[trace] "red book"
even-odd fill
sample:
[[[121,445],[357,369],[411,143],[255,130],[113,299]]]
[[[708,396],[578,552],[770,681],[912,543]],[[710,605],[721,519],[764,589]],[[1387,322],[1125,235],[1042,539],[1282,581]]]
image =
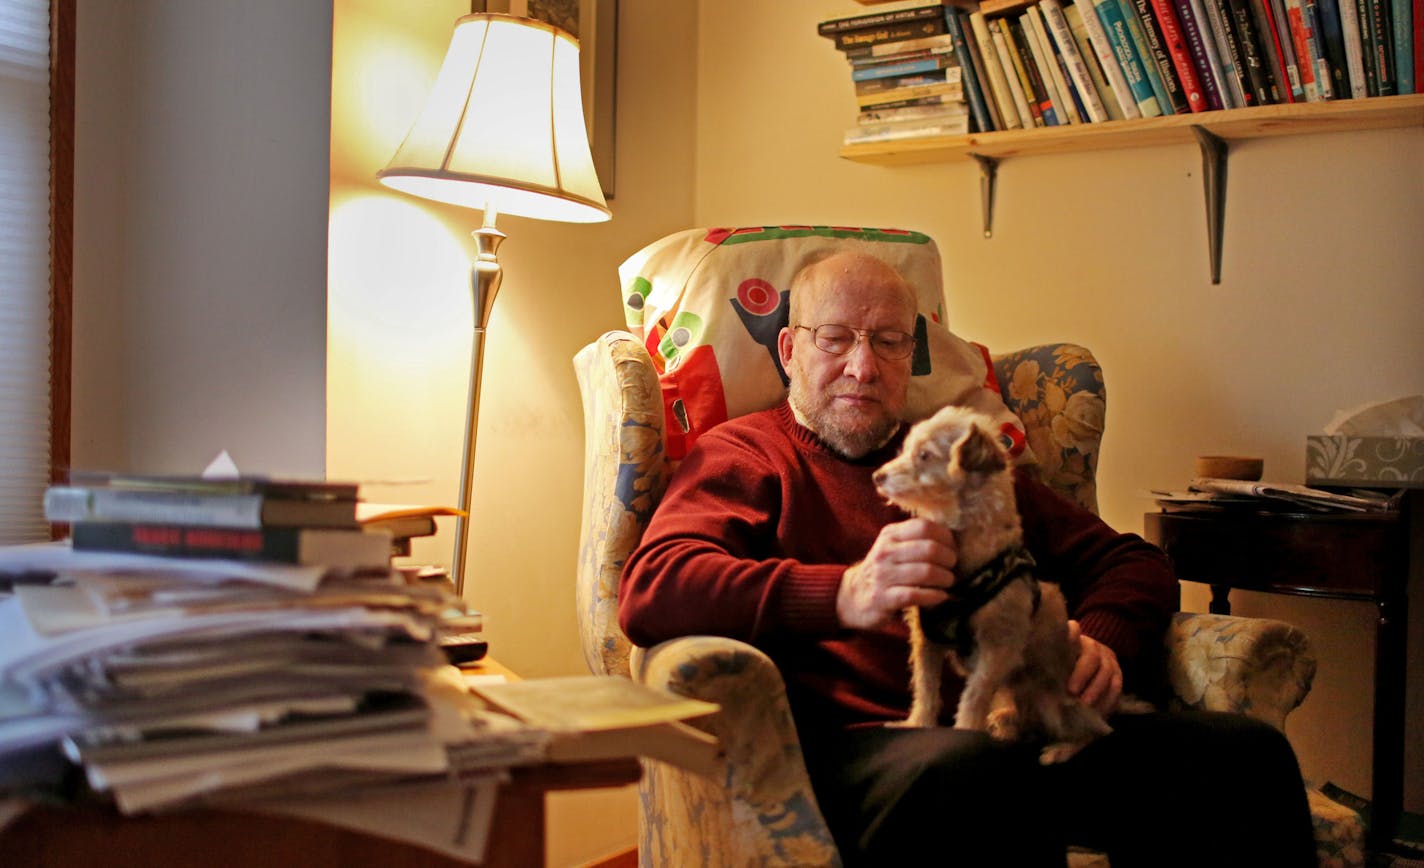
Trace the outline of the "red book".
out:
[[[1173,4],[1168,0],[1150,0],[1175,70],[1180,80],[1191,112],[1204,111],[1209,107]]]

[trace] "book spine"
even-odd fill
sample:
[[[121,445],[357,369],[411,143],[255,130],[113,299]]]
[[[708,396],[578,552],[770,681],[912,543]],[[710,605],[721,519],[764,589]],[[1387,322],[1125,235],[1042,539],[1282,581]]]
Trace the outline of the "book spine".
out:
[[[1315,101],[1331,100],[1334,96],[1333,83],[1324,42],[1320,5],[1316,0],[1303,0],[1302,7],[1303,28],[1305,39],[1305,49],[1308,54],[1308,60],[1304,68],[1309,70],[1308,80],[1314,85]],[[1303,76],[1303,83],[1307,76]]]
[[[1309,57],[1308,36],[1310,26],[1301,0],[1284,0],[1285,16],[1291,37],[1291,47],[1296,57]],[[1314,68],[1309,62],[1298,67],[1300,85],[1304,92],[1305,101],[1319,101],[1321,96],[1314,72]]]
[[[965,134],[968,130],[968,117],[958,122],[914,125],[883,124],[856,127],[845,131],[843,143],[847,145],[868,142],[897,140],[911,138],[926,138],[936,136],[952,136]]]
[[[986,102],[982,72],[982,62],[975,58],[976,51],[965,38],[963,13],[955,7],[946,6],[944,13],[957,55],[961,60],[961,68],[965,95],[976,125],[980,131],[992,131],[1000,127],[995,122]]]
[[[1050,98],[1048,89],[1029,47],[1028,36],[1019,22],[1010,18],[1002,18],[999,22],[1016,69],[1022,77],[1022,86],[1031,111],[1035,117],[1035,123],[1041,126],[1061,125],[1067,120]]]
[[[846,49],[842,52],[850,62],[882,60],[890,57],[909,56],[917,56],[924,54],[944,53],[952,50],[953,43],[951,33],[946,33],[914,39],[883,43]]]
[[[1091,41],[1082,16],[1076,3],[1070,3],[1063,7],[1063,14],[1068,23],[1071,32],[1108,116],[1108,120],[1123,120],[1126,116],[1113,86],[1107,78],[1096,50]]]
[[[48,521],[70,523],[100,521],[119,521],[164,524],[182,524],[212,527],[258,528],[262,526],[263,495],[200,495],[172,492],[55,486],[51,486],[44,495],[44,511]]]
[[[1053,66],[1054,77],[1059,89],[1068,105],[1072,124],[1083,124],[1091,122],[1083,97],[1080,93],[1069,68],[1067,60],[1049,28],[1041,4],[1029,8],[1034,25],[1046,55]]]
[[[1376,42],[1377,34],[1369,0],[1354,0],[1357,14],[1361,44],[1361,57],[1366,86],[1367,95],[1372,97],[1380,95],[1378,75],[1378,62],[1376,54]]]
[[[1012,32],[1020,50],[1022,61],[1027,71],[1046,125],[1053,126],[1068,125],[1070,121],[1062,96],[1054,85],[1050,70],[1045,64],[1040,46],[1028,26],[1024,17],[1017,19],[1004,19],[1008,30]]]
[[[1272,4],[1273,0],[1248,0],[1247,4],[1261,45],[1266,66],[1275,84],[1278,102],[1290,103],[1305,99],[1294,66],[1287,68],[1287,60],[1281,44],[1279,32],[1275,24]]]
[[[1016,110],[1025,128],[1049,125],[1049,119],[1043,116],[1043,108],[1035,99],[1034,93],[1030,87],[1027,73],[1023,68],[1021,59],[1017,55],[1016,49],[1010,46],[1010,39],[1005,31],[1005,23],[997,19],[988,19],[986,22],[1001,65],[1005,70],[1010,93]]]
[[[913,22],[938,20],[942,15],[942,5],[936,4],[905,9],[825,20],[818,23],[817,32],[824,37],[839,33],[872,29]]]
[[[1209,106],[1204,86],[1198,74],[1192,48],[1188,46],[1184,25],[1178,13],[1178,8],[1174,0],[1149,0],[1150,4],[1187,102],[1188,109],[1193,112],[1205,111]]]
[[[852,70],[852,81],[860,81],[934,72],[953,65],[953,61],[942,58],[926,58],[924,59],[861,67]]]
[[[957,82],[940,82],[931,84],[899,87],[856,96],[857,104],[861,110],[893,103],[897,103],[932,96],[948,96],[956,99],[961,98],[963,94],[961,85]]]
[[[855,91],[858,96],[879,93],[904,88],[935,84],[958,83],[959,73],[958,67],[949,67],[935,71],[914,73],[884,78],[874,78],[854,82]]]
[[[1414,66],[1412,45],[1413,35],[1410,0],[1391,0],[1394,74],[1395,92],[1399,94],[1409,94],[1415,92],[1416,71]]]
[[[1225,93],[1232,109],[1252,105],[1254,101],[1246,96],[1244,70],[1240,65],[1240,54],[1234,39],[1228,28],[1224,0],[1192,0],[1200,5],[1210,25],[1213,41],[1215,42],[1222,75],[1227,87]]]
[[[1340,10],[1337,0],[1318,0],[1315,4],[1320,27],[1317,37],[1325,56],[1331,93],[1329,98],[1340,99],[1349,97],[1351,92]]]
[[[1151,13],[1142,11],[1149,9],[1148,0],[1120,0],[1126,25],[1141,58],[1145,74],[1165,114],[1176,114],[1186,112],[1185,98],[1181,96],[1180,88],[1171,69],[1170,59],[1161,45],[1159,39],[1153,36],[1153,29],[1143,16]]]
[[[944,33],[946,27],[942,14],[937,19],[933,19],[895,23],[877,27],[853,30],[831,34],[837,48],[843,51],[864,47],[928,37]]]
[[[75,551],[105,551],[162,555],[169,556],[271,561],[300,564],[300,529],[288,528],[248,529],[191,527],[142,523],[114,522],[79,522],[72,526],[72,544]]]
[[[1132,41],[1122,9],[1116,0],[1093,0],[1095,9],[1109,38],[1128,85],[1142,117],[1147,118],[1163,115],[1163,110],[1147,78],[1143,64]]]
[[[1078,14],[1105,77],[1109,81],[1124,119],[1136,119],[1142,116],[1111,37],[1091,0],[1081,0],[1084,5]]]
[[[1280,97],[1263,52],[1254,23],[1249,0],[1226,0],[1232,26],[1242,58],[1246,76],[1257,104],[1266,105],[1280,102]]]
[[[1051,36],[1064,60],[1073,83],[1082,100],[1084,109],[1090,122],[1102,122],[1110,119],[1107,110],[1090,73],[1089,62],[1080,52],[1069,23],[1058,0],[1041,0],[1040,7]]]
[[[1424,0],[1412,0],[1411,6],[1412,60],[1414,73],[1415,93],[1424,92]]]
[[[1048,32],[1044,27],[1044,19],[1037,6],[1030,6],[1022,15],[1021,22],[1028,37],[1028,46],[1034,50],[1034,60],[1038,60],[1038,68],[1052,97],[1060,118],[1067,118],[1064,124],[1082,124],[1082,119],[1068,89],[1068,85],[1058,67],[1058,61],[1048,41]]]
[[[1286,12],[1285,0],[1266,0],[1266,6],[1277,32],[1279,48],[1288,75],[1293,69],[1295,77],[1292,81],[1292,88],[1299,88],[1293,94],[1295,101],[1310,101],[1311,95],[1307,91],[1306,84],[1308,80],[1314,82],[1314,69],[1308,55],[1303,55],[1296,49],[1291,23]]]
[[[1350,97],[1358,99],[1368,97],[1368,92],[1364,62],[1364,49],[1358,14],[1358,8],[1354,0],[1339,0],[1338,9],[1341,21],[1342,39],[1345,48],[1346,66]]]
[[[906,106],[879,107],[859,112],[857,120],[861,123],[879,123],[899,120],[954,117],[968,114],[969,110],[964,102],[941,102]]]
[[[1389,0],[1368,0],[1367,4],[1371,17],[1370,28],[1376,73],[1378,95],[1383,96],[1395,95],[1397,91],[1394,58],[1394,45],[1391,29],[1392,18],[1389,11]]]
[[[1014,103],[1003,68],[1000,64],[982,12],[976,11],[969,14],[969,18],[972,29],[987,71],[991,90],[1006,129],[1022,128],[1023,124]]]
[[[1200,14],[1191,0],[1171,0],[1176,7],[1179,22],[1206,104],[1206,110],[1218,110],[1228,108],[1219,63],[1204,14]]]

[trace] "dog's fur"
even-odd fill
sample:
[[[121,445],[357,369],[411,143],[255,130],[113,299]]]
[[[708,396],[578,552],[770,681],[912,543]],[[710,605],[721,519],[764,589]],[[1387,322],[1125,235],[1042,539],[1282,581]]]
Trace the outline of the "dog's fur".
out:
[[[953,720],[956,728],[984,731],[1001,740],[1043,740],[1040,760],[1045,764],[1066,760],[1093,739],[1112,730],[1099,713],[1068,694],[1067,683],[1078,656],[1077,643],[1070,642],[1064,598],[1055,584],[1017,577],[967,618],[973,647],[965,660],[950,646],[925,633],[935,610],[911,607],[904,612],[911,633],[912,705],[905,726],[936,726],[941,708],[942,663],[947,655],[967,680]],[[1022,546],[1023,533],[1016,505],[1010,460],[986,417],[964,408],[948,407],[910,429],[900,455],[875,472],[874,481],[881,494],[910,513],[941,523],[953,532],[958,550],[957,577],[968,577],[1008,549]]]

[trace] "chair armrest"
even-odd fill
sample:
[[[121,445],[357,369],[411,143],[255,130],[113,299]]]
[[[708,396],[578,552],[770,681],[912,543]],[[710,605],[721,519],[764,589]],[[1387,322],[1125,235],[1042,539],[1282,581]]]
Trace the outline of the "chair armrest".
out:
[[[1316,671],[1316,660],[1305,632],[1281,621],[1207,614],[1179,613],[1173,617],[1167,636],[1169,683],[1177,703],[1186,708],[1243,712],[1283,730],[1286,715],[1300,705],[1309,691]]]
[[[835,846],[812,791],[781,675],[769,657],[749,644],[721,637],[691,636],[662,643],[651,649],[634,649],[631,661],[634,680],[682,695],[717,703],[721,711],[690,722],[718,738],[723,750],[724,776],[713,786],[730,804],[733,841],[724,838],[720,846],[762,865],[839,865]]]

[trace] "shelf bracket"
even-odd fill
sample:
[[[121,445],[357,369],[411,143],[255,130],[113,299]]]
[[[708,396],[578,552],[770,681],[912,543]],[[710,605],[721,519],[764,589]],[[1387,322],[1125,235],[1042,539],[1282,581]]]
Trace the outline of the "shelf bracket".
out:
[[[983,217],[983,234],[985,239],[992,238],[992,225],[996,178],[999,159],[974,153],[968,155],[978,162],[981,173],[981,205]]]
[[[1211,277],[1212,284],[1220,285],[1222,251],[1224,231],[1225,200],[1227,188],[1228,145],[1225,140],[1199,125],[1193,125],[1192,129],[1197,137],[1202,156],[1204,191],[1205,195]]]

